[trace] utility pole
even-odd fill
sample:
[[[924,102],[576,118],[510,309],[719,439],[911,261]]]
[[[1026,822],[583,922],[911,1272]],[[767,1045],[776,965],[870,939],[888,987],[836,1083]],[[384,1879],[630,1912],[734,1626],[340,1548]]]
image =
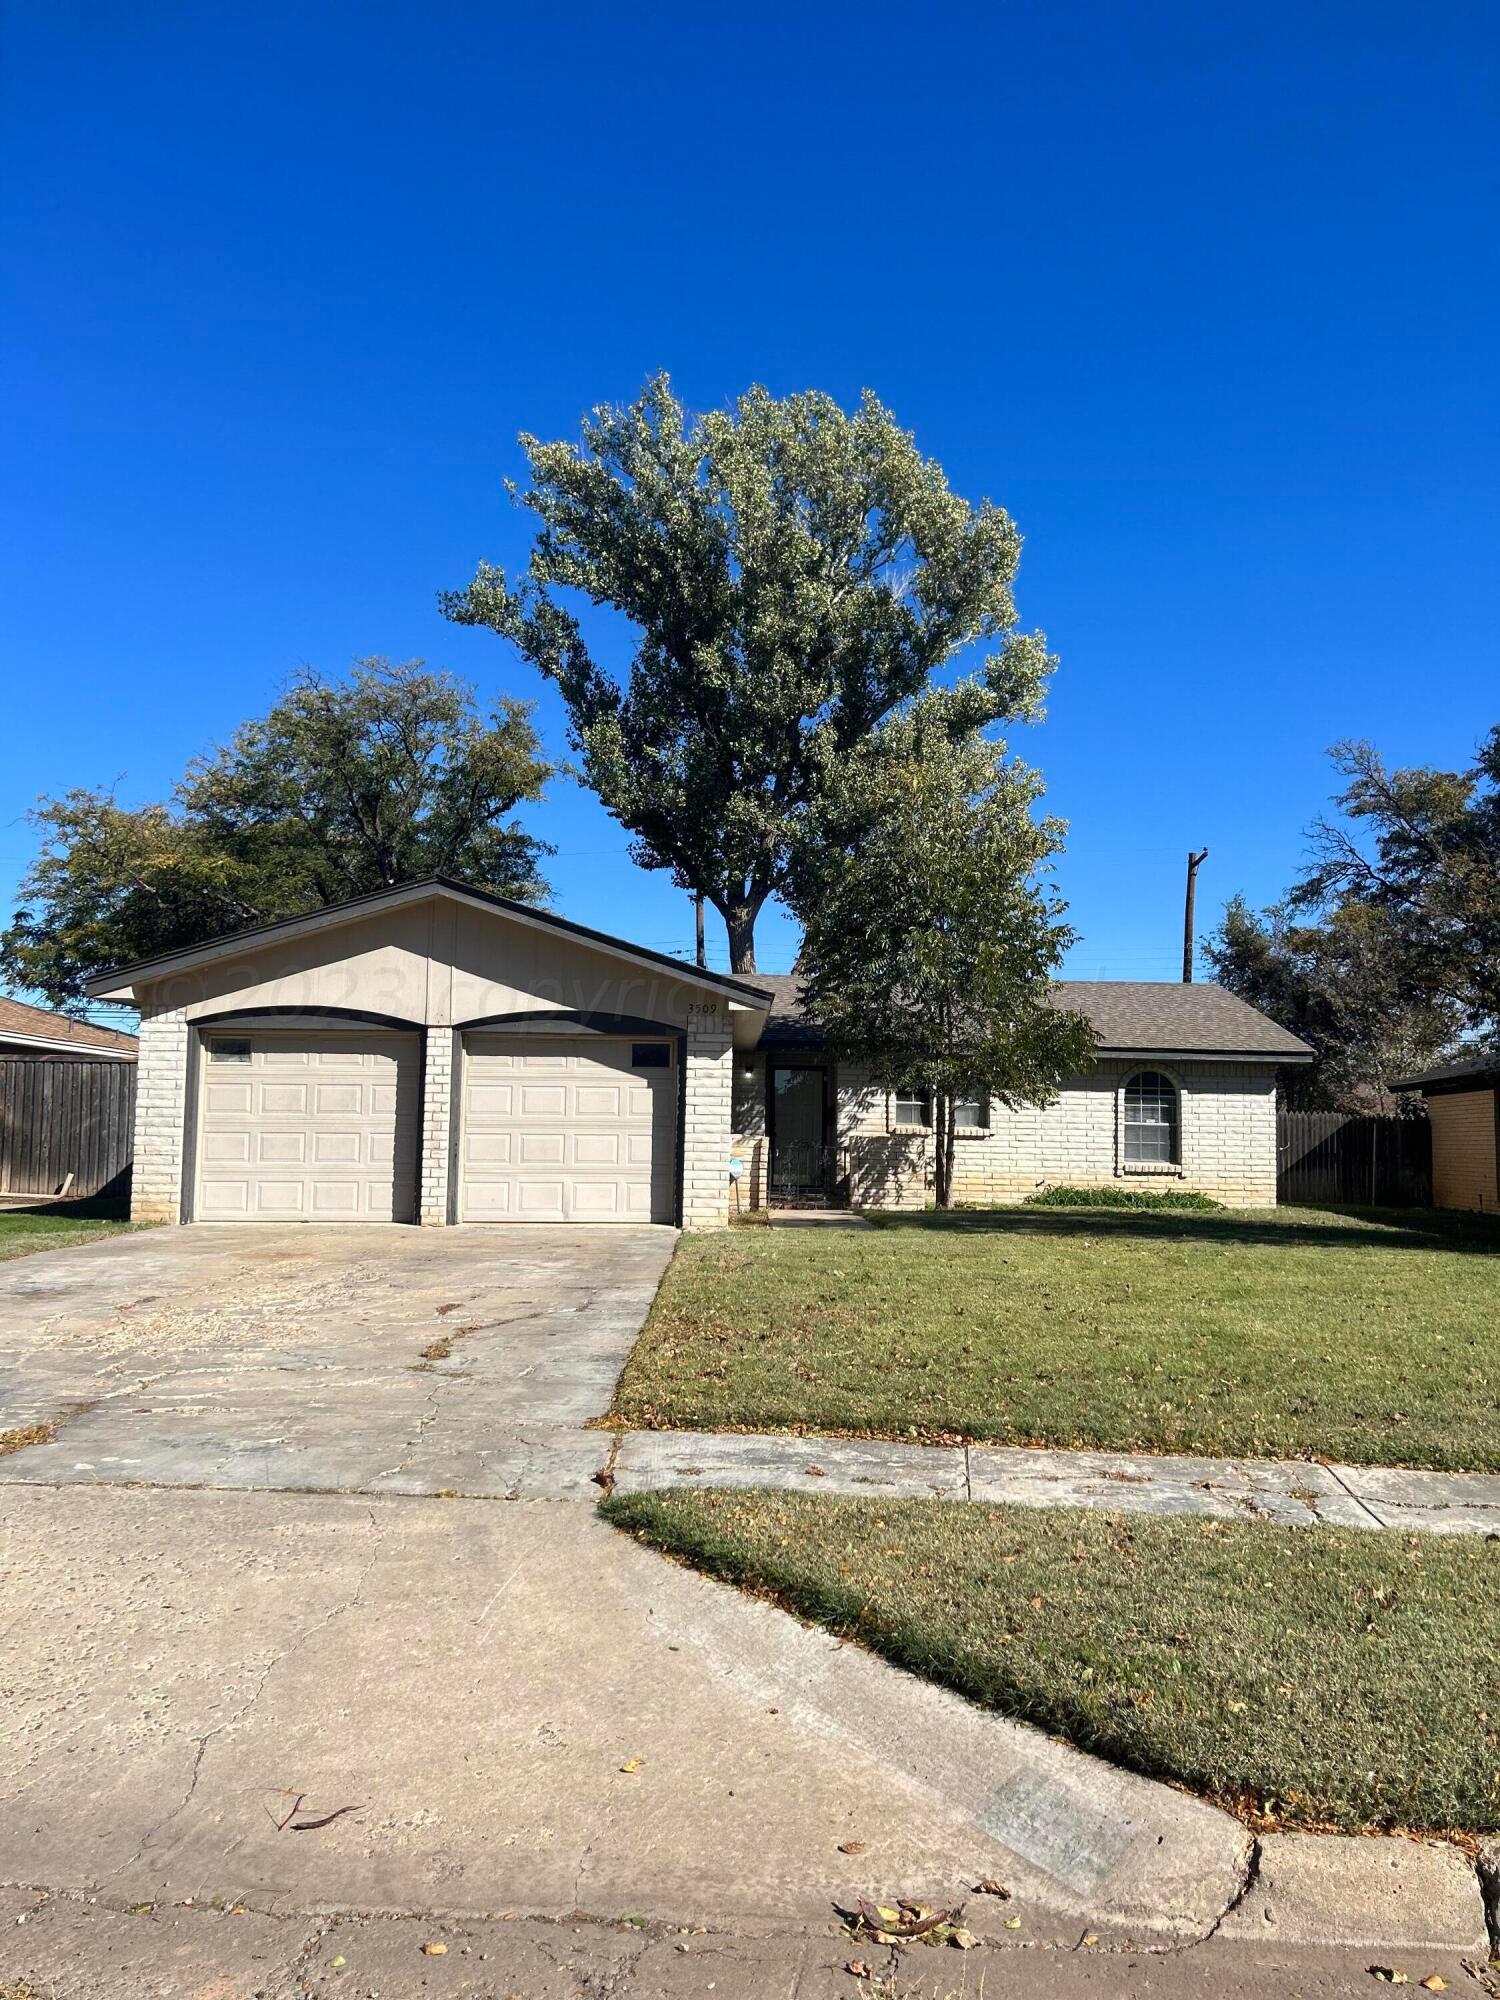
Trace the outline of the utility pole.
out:
[[[1198,853],[1188,852],[1184,917],[1182,983],[1192,983],[1194,974],[1195,908],[1197,872],[1209,851],[1206,847]]]
[[[706,969],[705,910],[704,896],[700,893],[695,896],[696,964],[700,969]]]

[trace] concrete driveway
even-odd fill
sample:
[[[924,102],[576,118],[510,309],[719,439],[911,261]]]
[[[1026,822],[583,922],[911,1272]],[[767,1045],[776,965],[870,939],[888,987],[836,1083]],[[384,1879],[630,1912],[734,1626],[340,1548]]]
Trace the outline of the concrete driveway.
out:
[[[174,1485],[210,1488],[528,1497],[598,1494],[591,1477],[607,1457],[609,1438],[582,1428],[603,1410],[670,1257],[675,1233],[665,1229],[198,1226],[140,1232],[0,1265],[0,1430],[52,1421],[58,1441],[0,1459],[0,1481]]]

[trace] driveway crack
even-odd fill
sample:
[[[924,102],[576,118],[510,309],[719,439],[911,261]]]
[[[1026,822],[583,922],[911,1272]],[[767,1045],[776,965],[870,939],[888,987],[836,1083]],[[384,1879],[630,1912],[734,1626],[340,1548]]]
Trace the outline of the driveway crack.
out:
[[[110,1874],[115,1877],[140,1861],[162,1832],[186,1810],[195,1795],[208,1746],[214,1739],[242,1722],[258,1705],[273,1672],[329,1628],[336,1620],[360,1606],[367,1583],[380,1556],[381,1523],[372,1508],[368,1514],[375,1542],[368,1560],[359,1570],[352,1591],[282,1649],[272,1654],[259,1674],[254,1688],[233,1714],[196,1738],[192,1765],[182,1798],[159,1820],[149,1828],[137,1849]]]

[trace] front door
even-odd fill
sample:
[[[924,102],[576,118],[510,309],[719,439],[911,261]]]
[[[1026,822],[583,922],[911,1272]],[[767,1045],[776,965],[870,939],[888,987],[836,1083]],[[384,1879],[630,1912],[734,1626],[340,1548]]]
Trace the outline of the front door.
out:
[[[805,1065],[772,1065],[769,1070],[768,1128],[770,1143],[769,1199],[774,1203],[793,1204],[828,1201],[832,1190],[831,1155],[827,1140],[827,1072],[824,1068]]]

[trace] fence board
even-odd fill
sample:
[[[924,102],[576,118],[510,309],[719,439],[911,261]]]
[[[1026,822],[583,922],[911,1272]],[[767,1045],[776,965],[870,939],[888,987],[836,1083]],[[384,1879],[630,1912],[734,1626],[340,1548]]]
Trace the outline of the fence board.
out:
[[[74,1176],[69,1195],[83,1196],[124,1191],[131,1161],[136,1064],[103,1058],[0,1057],[0,1193],[51,1195],[58,1192],[70,1171]]]
[[[1282,1112],[1278,1113],[1278,1201],[1293,1204],[1343,1203],[1382,1206],[1428,1205],[1431,1200],[1431,1134],[1426,1117],[1356,1117],[1333,1112]]]

